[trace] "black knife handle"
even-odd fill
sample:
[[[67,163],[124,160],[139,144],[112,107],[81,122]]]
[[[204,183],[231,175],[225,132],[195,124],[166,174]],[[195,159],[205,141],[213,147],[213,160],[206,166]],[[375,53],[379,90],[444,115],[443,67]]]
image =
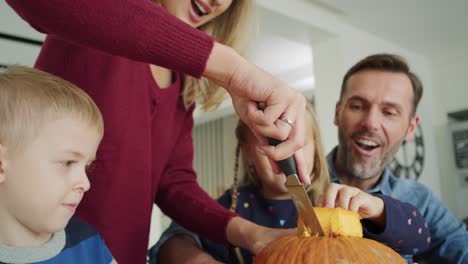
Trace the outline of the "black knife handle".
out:
[[[278,165],[285,174],[287,176],[294,174],[298,175],[297,174],[296,162],[295,161],[294,156],[291,156],[286,159],[278,161],[277,162]],[[268,141],[270,145],[275,146],[281,143],[282,143],[282,141],[272,138],[268,138]]]

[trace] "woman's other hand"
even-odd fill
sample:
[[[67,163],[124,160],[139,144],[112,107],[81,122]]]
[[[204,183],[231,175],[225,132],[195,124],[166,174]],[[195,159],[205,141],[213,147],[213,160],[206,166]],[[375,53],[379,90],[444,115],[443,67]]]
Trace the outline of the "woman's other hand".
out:
[[[227,237],[230,243],[237,246],[248,249],[250,251],[254,254],[258,254],[263,248],[271,242],[284,236],[297,234],[297,228],[291,229],[278,229],[261,226],[240,217],[233,217],[229,223],[227,229]]]

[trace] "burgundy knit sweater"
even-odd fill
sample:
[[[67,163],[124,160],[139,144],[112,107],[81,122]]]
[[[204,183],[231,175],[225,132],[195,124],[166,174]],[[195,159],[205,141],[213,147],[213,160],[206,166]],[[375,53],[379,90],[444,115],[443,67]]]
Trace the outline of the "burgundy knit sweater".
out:
[[[6,0],[11,7],[37,30],[48,34],[36,64],[38,68],[59,76],[75,84],[87,92],[95,101],[103,114],[105,125],[104,137],[98,151],[94,169],[89,174],[91,188],[78,208],[77,216],[94,226],[103,236],[113,255],[119,263],[145,263],[152,206],[155,201],[163,212],[180,224],[212,240],[226,242],[226,226],[234,214],[226,210],[208,196],[198,185],[193,167],[192,109],[186,110],[182,101],[180,75],[175,73],[172,86],[160,90],[152,75],[149,64],[155,64],[197,77],[203,72],[214,42],[211,37],[174,18],[163,9],[146,0],[36,0],[32,1]]]

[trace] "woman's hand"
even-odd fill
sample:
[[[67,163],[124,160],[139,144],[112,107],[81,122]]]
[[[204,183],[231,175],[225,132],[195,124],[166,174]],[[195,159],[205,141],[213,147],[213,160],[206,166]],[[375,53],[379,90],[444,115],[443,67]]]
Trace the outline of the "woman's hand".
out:
[[[368,219],[380,225],[385,225],[385,216],[384,203],[382,199],[376,196],[371,195],[357,188],[340,184],[332,183],[328,185],[320,203],[324,207],[332,208],[339,207],[358,213],[362,219]]]
[[[250,251],[254,254],[258,253],[269,243],[284,236],[289,235],[293,235],[297,234],[297,229],[277,229],[264,227],[239,217],[232,218],[227,227],[227,237],[230,243],[237,246],[248,249]]]
[[[207,252],[200,248],[192,238],[181,234],[173,237],[166,241],[160,249],[159,253],[156,260],[149,262],[152,264],[157,262],[162,263],[173,263],[182,264],[186,263],[195,264],[199,263],[208,264],[218,264],[222,263],[216,260]]]
[[[279,79],[248,62],[228,47],[216,43],[208,61],[204,76],[225,88],[231,96],[234,107],[239,116],[251,129],[260,142],[260,147],[259,151],[275,161],[284,159],[294,154],[300,179],[303,183],[310,184],[310,178],[307,174],[306,162],[301,150],[305,144],[305,122],[306,100],[302,94],[290,87],[283,81]],[[274,138],[285,142],[275,146],[270,146],[267,142],[266,137]],[[258,102],[264,103],[264,109],[259,107]],[[278,167],[272,162],[273,166],[278,172]]]

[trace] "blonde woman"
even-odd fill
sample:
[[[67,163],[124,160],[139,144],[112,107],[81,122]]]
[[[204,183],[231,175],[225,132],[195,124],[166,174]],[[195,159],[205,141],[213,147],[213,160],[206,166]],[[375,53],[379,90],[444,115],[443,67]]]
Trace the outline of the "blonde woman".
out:
[[[153,1],[131,0],[42,0],[32,1],[8,0],[9,5],[24,19],[37,29],[48,34],[36,64],[38,68],[66,79],[83,89],[93,98],[103,114],[105,125],[104,137],[99,149],[94,169],[90,174],[92,188],[77,211],[77,215],[97,228],[103,235],[119,263],[145,263],[151,213],[154,202],[168,215],[182,225],[213,240],[242,246],[256,252],[268,241],[283,233],[260,227],[244,220],[218,205],[198,186],[192,165],[193,153],[192,131],[194,102],[197,102],[206,109],[215,108],[226,95],[223,86],[232,98],[236,111],[261,139],[266,136],[289,140],[275,148],[264,145],[259,147],[273,159],[281,159],[303,147],[305,100],[302,95],[274,77],[251,64],[241,57],[245,44],[253,2],[248,0],[161,0]],[[266,102],[266,110],[260,111],[255,102]],[[295,125],[276,120],[280,117]],[[197,79],[202,76],[210,80]],[[201,213],[205,219],[197,218]],[[297,154],[299,162],[303,159]]]

